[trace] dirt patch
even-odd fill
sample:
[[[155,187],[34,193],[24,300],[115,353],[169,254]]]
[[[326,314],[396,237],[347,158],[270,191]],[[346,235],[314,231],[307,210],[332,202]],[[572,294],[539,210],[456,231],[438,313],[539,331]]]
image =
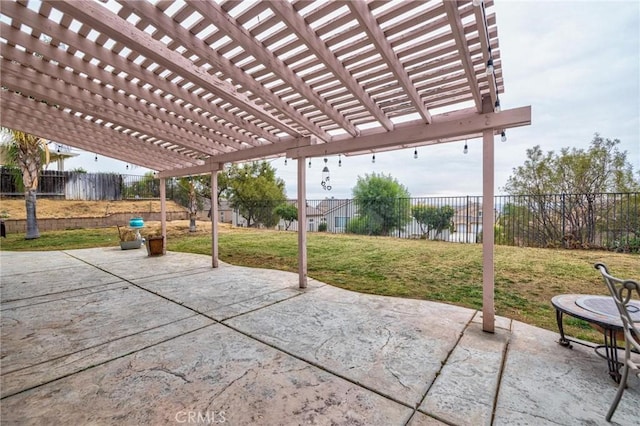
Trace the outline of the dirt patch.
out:
[[[42,198],[37,200],[37,218],[72,218],[95,217],[104,217],[114,213],[135,213],[160,212],[160,200],[106,201],[85,201],[55,200]],[[11,219],[26,219],[25,199],[2,199],[0,202],[0,217]],[[185,208],[172,201],[167,201],[167,212],[184,212]]]

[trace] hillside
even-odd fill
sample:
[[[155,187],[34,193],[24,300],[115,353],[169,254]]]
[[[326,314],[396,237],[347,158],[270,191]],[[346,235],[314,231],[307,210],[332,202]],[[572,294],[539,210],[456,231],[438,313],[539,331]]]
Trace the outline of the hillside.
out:
[[[43,198],[37,200],[37,218],[44,218],[98,217],[102,217],[114,213],[131,213],[160,212],[160,200],[102,201],[76,201],[47,199]],[[0,217],[11,219],[26,219],[25,203],[24,199],[0,199]],[[185,211],[185,208],[172,201],[167,201],[167,212],[180,212]]]

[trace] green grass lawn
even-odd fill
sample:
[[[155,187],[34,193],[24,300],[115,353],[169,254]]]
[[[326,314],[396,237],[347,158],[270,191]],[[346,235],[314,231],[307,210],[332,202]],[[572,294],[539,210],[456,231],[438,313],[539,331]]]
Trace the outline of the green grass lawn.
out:
[[[360,292],[437,301],[478,309],[482,308],[482,264],[481,245],[378,237],[309,233],[308,238],[308,273],[310,277],[338,287]],[[593,268],[594,262],[605,262],[616,276],[640,279],[640,255],[598,251],[560,250],[497,246],[495,254],[495,297],[497,314],[551,330],[556,330],[555,315],[549,299],[556,294],[569,293],[608,294],[598,271]],[[291,271],[297,271],[297,233],[246,229],[222,230],[219,237],[220,259],[231,264]],[[55,250],[118,245],[116,229],[86,229],[43,233],[40,239],[25,241],[24,235],[13,234],[1,243],[1,250]],[[210,255],[211,250],[210,231],[203,230],[192,234],[183,230],[170,230],[168,237],[168,250]],[[601,336],[581,321],[568,320],[567,334],[597,342]]]

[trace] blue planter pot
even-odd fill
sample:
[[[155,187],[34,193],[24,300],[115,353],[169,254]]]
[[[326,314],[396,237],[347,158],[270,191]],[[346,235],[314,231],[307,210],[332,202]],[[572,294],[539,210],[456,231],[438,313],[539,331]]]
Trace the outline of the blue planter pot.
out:
[[[144,223],[143,218],[139,217],[134,217],[136,218],[131,218],[129,222],[129,227],[135,229],[143,228],[144,227]]]

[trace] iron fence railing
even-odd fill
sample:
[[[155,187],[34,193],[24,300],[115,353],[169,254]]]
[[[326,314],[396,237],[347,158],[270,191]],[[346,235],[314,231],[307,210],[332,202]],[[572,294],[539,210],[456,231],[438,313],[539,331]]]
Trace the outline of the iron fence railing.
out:
[[[586,194],[498,195],[494,201],[494,235],[496,244],[533,247],[596,248],[627,252],[640,252],[640,193],[600,193]],[[393,236],[401,238],[421,238],[467,243],[481,242],[483,217],[482,196],[458,196],[452,197],[379,198],[368,200],[340,199],[306,200],[307,229],[313,231]],[[146,199],[160,197],[159,180],[152,175],[139,176],[131,175],[44,171],[39,180],[38,195],[71,199],[94,200]],[[246,204],[245,209],[234,209],[235,223],[240,226],[255,225],[273,226],[278,221],[271,211],[283,201],[259,200]],[[22,196],[23,192],[16,172],[3,166],[0,170],[0,196]],[[189,195],[176,179],[166,179],[166,197],[188,207]],[[199,210],[211,207],[204,196],[199,193],[197,201]]]
[[[602,193],[598,194],[579,194],[503,195],[496,196],[494,201],[493,230],[496,244],[518,246],[554,248],[606,249],[622,252],[640,252],[640,193]],[[482,242],[483,226],[482,196],[463,196],[458,197],[430,197],[403,199],[358,201],[351,199],[331,199],[307,201],[307,216],[318,213],[324,229],[329,232],[347,232],[372,235],[386,235],[404,238],[420,238],[469,243]]]

